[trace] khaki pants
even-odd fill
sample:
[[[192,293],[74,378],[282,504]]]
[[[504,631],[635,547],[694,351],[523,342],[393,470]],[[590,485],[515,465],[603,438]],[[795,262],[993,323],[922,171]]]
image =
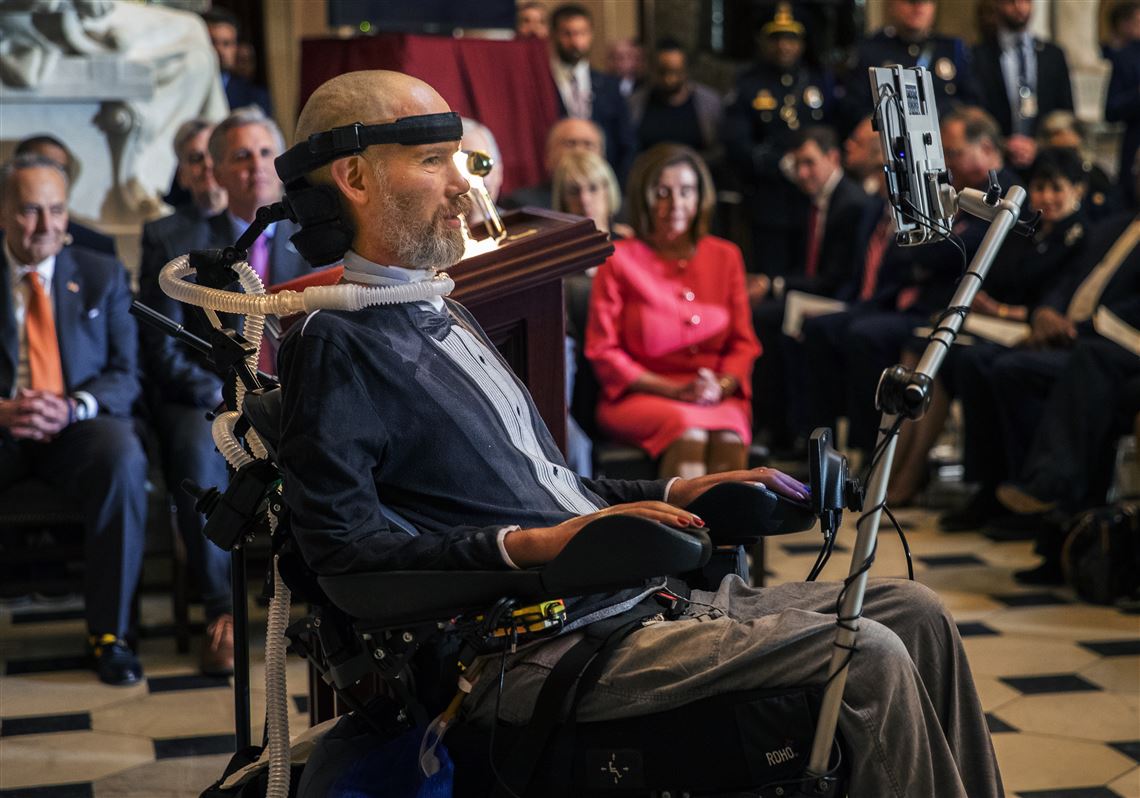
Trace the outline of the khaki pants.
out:
[[[1004,795],[989,733],[955,624],[935,594],[923,586],[903,580],[872,580],[868,586],[840,716],[845,758],[852,768],[852,797],[942,798],[989,798]],[[685,618],[654,623],[631,634],[619,645],[594,689],[582,701],[579,718],[592,721],[656,713],[716,694],[746,689],[803,686],[824,683],[833,645],[838,583],[796,583],[757,589],[730,575],[715,593],[693,591],[694,602]],[[515,724],[526,723],[546,674],[579,636],[570,634],[520,652],[509,662],[500,711],[500,719]],[[494,711],[498,658],[488,663],[465,708],[470,722],[489,724]],[[717,730],[690,729],[686,733],[709,734]]]

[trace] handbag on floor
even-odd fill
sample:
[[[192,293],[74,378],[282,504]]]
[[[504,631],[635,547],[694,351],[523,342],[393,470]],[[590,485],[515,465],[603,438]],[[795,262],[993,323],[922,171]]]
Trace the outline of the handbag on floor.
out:
[[[1062,552],[1062,567],[1067,581],[1082,599],[1097,604],[1112,604],[1118,600],[1134,597],[1140,590],[1140,502],[1119,502],[1112,505],[1088,510],[1076,516],[1068,528]]]

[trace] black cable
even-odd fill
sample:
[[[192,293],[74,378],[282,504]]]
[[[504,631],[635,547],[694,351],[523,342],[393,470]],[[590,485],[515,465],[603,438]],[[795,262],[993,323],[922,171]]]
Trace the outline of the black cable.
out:
[[[901,526],[889,508],[884,502],[882,509],[892,523],[899,537],[903,547],[907,563],[908,579],[914,582],[914,574],[912,554],[904,532]]]
[[[513,798],[521,798],[505,780],[499,772],[496,764],[495,749],[496,732],[500,721],[500,709],[502,695],[504,688],[507,653],[514,647],[505,645],[502,650],[496,693],[495,708],[489,743],[489,760],[492,773],[498,784]],[[512,628],[511,638],[513,643],[518,638]]]

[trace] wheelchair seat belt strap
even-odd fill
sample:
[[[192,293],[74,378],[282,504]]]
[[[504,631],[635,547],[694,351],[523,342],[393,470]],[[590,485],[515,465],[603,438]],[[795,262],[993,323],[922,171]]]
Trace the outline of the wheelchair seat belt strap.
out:
[[[642,624],[645,619],[661,613],[661,606],[650,597],[626,612],[594,623],[585,628],[583,637],[558,660],[543,684],[525,733],[511,750],[508,761],[499,768],[501,778],[491,798],[508,798],[511,794],[525,795],[537,766],[557,724],[575,681],[581,676],[571,704],[570,723],[582,696],[593,686],[617,645]]]

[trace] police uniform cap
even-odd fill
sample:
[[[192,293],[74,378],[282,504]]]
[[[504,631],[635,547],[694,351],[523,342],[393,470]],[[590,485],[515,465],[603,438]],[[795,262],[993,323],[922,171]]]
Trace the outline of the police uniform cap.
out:
[[[789,3],[780,3],[777,7],[774,18],[763,25],[760,30],[761,36],[792,35],[799,37],[803,37],[805,30],[803,25],[798,21],[794,17]]]

